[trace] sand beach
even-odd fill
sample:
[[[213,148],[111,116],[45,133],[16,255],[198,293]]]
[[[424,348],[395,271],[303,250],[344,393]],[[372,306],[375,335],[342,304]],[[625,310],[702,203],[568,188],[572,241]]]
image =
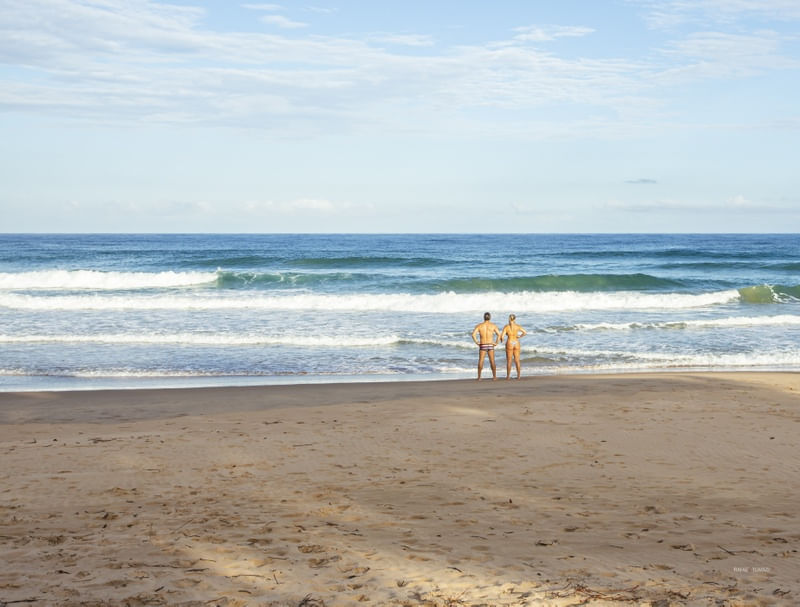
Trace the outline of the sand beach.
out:
[[[0,606],[13,605],[454,605],[795,605],[800,603],[800,464],[797,448],[800,425],[800,375],[793,373],[675,373],[657,374],[543,376],[514,381],[441,381],[191,389],[0,393]]]

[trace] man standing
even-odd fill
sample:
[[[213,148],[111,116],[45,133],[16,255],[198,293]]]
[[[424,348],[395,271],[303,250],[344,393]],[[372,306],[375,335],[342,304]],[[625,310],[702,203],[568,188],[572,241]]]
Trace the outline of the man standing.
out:
[[[478,380],[480,380],[486,354],[488,352],[494,381],[496,378],[496,366],[495,362],[494,349],[500,336],[500,332],[497,326],[491,322],[491,316],[489,312],[484,313],[484,322],[477,325],[472,333],[472,339],[479,347]]]

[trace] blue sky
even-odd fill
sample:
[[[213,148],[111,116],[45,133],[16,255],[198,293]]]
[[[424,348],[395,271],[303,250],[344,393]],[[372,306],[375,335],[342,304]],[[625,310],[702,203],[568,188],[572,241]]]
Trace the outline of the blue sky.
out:
[[[374,1],[280,2],[101,0],[0,0],[0,232],[800,232],[800,4],[795,0]]]

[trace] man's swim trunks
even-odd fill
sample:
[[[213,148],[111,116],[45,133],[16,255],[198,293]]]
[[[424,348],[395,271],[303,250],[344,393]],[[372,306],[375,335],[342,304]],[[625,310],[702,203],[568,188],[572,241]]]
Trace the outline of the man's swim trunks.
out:
[[[494,344],[480,344],[480,350],[483,351],[490,351],[494,350]]]

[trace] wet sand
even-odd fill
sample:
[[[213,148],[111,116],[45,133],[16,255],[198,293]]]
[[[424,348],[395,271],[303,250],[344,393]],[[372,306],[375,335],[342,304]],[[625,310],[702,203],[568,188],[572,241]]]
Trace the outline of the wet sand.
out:
[[[433,605],[800,605],[800,456],[800,375],[791,373],[677,373],[530,377],[519,381],[449,381],[192,389],[0,394],[0,606],[11,605]]]

